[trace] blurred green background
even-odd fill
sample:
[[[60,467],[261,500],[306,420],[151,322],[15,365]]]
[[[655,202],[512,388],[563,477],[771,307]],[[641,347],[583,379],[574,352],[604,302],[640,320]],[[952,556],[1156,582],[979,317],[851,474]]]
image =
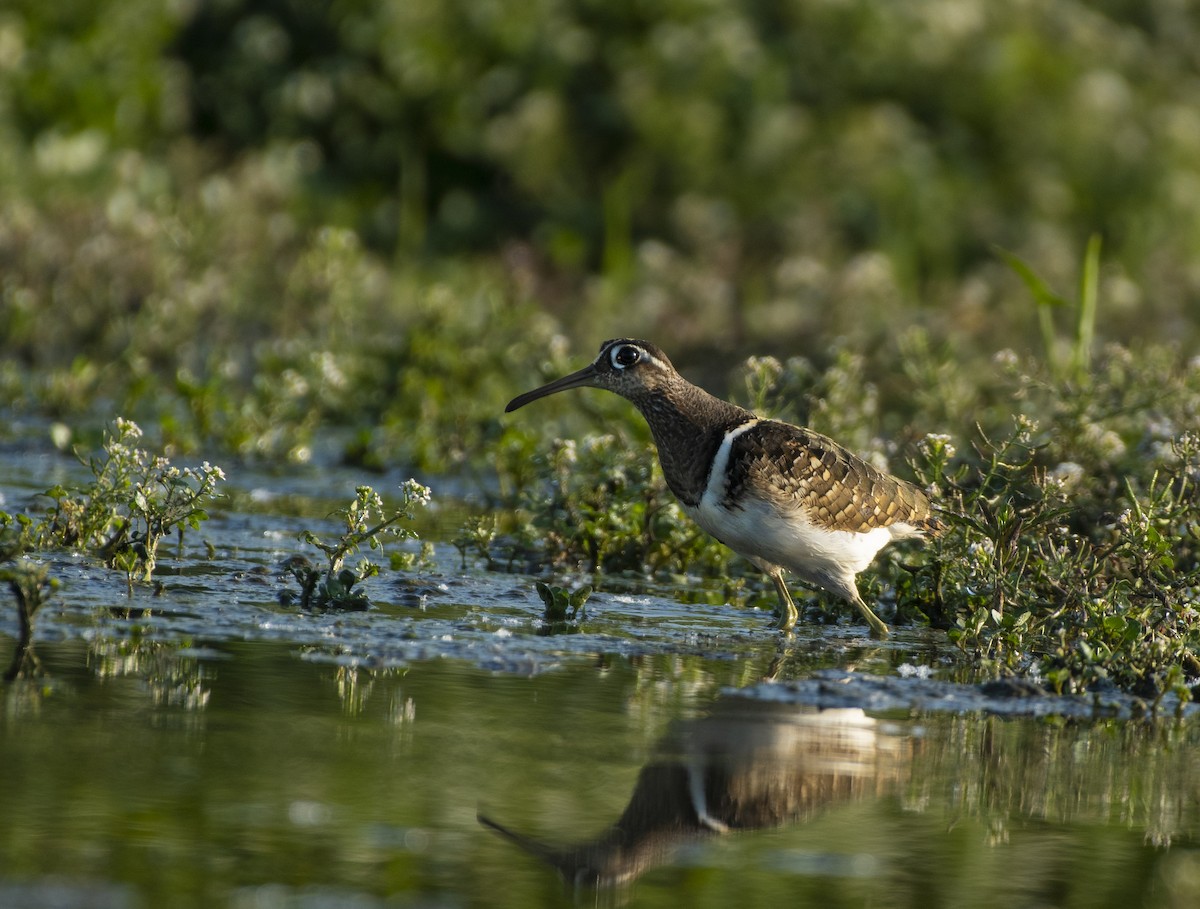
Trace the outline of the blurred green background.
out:
[[[325,427],[341,423],[354,438],[337,442],[346,458],[379,461],[383,451],[442,467],[499,435],[485,418],[543,374],[579,365],[605,337],[648,336],[720,392],[733,365],[749,353],[812,357],[823,369],[847,348],[867,356],[860,381],[881,380],[884,396],[915,335],[967,375],[1003,347],[1044,352],[1034,298],[997,250],[1011,250],[1063,297],[1072,298],[1088,236],[1103,238],[1098,339],[1194,345],[1200,282],[1200,7],[1188,0],[791,0],[530,0],[208,0],[10,0],[0,12],[0,386],[3,403],[74,423],[99,409],[152,421],[179,447],[218,444],[245,455],[308,457]],[[1050,315],[1068,335],[1073,314],[1057,310]],[[437,442],[423,445],[418,426],[436,426]]]

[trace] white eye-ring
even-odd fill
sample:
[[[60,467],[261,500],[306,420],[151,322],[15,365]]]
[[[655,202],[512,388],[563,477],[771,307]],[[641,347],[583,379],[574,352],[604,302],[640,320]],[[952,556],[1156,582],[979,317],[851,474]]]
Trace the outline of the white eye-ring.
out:
[[[629,344],[625,344],[614,348],[610,354],[610,359],[612,364],[615,369],[622,370],[635,364],[641,359],[641,352],[636,346]]]

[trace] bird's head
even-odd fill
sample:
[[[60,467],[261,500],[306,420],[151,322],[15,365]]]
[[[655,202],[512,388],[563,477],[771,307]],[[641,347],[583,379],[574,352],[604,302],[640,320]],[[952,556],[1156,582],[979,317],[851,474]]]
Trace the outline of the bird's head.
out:
[[[520,395],[510,401],[504,411],[511,412],[533,401],[558,392],[581,387],[593,387],[606,389],[637,403],[646,399],[679,378],[673,366],[661,349],[647,341],[623,338],[604,342],[595,360],[584,368]]]

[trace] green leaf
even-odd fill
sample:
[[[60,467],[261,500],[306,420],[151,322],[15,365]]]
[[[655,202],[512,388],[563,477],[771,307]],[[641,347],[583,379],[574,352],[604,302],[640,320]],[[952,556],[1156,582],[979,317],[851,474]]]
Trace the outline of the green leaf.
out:
[[[1079,303],[1074,355],[1076,370],[1081,374],[1089,368],[1094,337],[1098,296],[1100,258],[1102,241],[1099,234],[1092,234],[1088,242],[1080,278]]]
[[[1038,305],[1048,307],[1064,307],[1070,305],[1068,301],[1054,292],[1036,272],[1023,260],[1015,254],[997,245],[994,250],[1022,280]]]
[[[1123,635],[1127,629],[1128,625],[1126,619],[1120,616],[1107,616],[1103,619],[1102,626],[1106,632],[1117,635]]]

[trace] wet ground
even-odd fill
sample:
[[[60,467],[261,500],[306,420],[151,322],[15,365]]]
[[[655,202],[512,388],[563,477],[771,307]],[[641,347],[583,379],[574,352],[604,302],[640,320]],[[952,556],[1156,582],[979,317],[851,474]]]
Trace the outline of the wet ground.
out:
[[[965,670],[936,633],[903,630],[881,645],[857,625],[804,627],[787,640],[769,629],[765,611],[682,603],[689,593],[627,581],[593,595],[578,633],[547,635],[532,578],[463,567],[452,545],[454,514],[435,511],[424,532],[437,543],[434,565],[409,574],[387,571],[369,583],[374,610],[316,615],[278,605],[291,581],[280,565],[306,548],[296,537],[365,479],[348,472],[299,469],[278,475],[229,472],[239,508],[221,511],[159,559],[160,593],[144,587],[127,596],[124,578],[80,555],[51,560],[62,587],[37,617],[36,651],[42,671],[0,688],[0,906],[533,906],[545,905],[1200,906],[1200,726],[1190,714],[1133,720],[1141,705],[1113,694],[1050,700],[1021,687],[964,685]],[[0,510],[19,510],[32,493],[73,477],[67,458],[16,449],[0,453]],[[0,599],[0,663],[7,664],[16,631],[15,609]],[[366,477],[381,491],[402,478]]]

